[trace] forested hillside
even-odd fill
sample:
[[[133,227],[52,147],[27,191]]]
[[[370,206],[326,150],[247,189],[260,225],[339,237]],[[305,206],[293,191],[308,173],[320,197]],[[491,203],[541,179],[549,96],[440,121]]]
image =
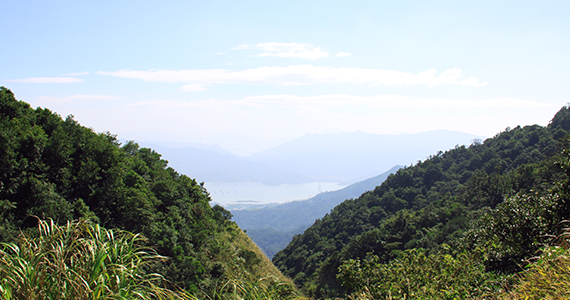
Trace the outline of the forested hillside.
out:
[[[304,234],[296,236],[286,248],[274,256],[273,261],[284,274],[290,276],[310,294],[319,297],[341,295],[358,289],[369,271],[369,287],[378,288],[381,281],[394,287],[398,278],[392,283],[377,273],[406,275],[397,271],[420,267],[441,268],[430,276],[451,274],[447,267],[464,264],[482,276],[468,276],[474,280],[464,286],[463,295],[485,293],[482,289],[476,291],[473,287],[484,287],[493,274],[511,274],[520,270],[526,264],[523,260],[535,255],[548,235],[557,235],[561,220],[568,218],[570,204],[567,194],[568,157],[561,154],[570,126],[570,110],[565,106],[555,116],[547,127],[533,126],[510,128],[483,142],[476,142],[468,147],[459,146],[445,152],[441,151],[425,160],[400,170],[375,189],[353,200],[347,200],[306,230]],[[461,256],[465,257],[438,267],[430,262]],[[379,281],[372,285],[374,275]],[[482,263],[483,271],[477,268]]]
[[[121,146],[111,133],[96,133],[91,129],[82,126],[69,115],[65,120],[48,109],[40,108],[32,109],[29,104],[16,100],[12,92],[0,86],[0,182],[0,242],[13,241],[20,231],[31,233],[37,228],[38,219],[52,219],[60,225],[75,219],[89,220],[110,229],[115,228],[143,234],[159,254],[171,258],[147,271],[163,274],[170,284],[194,294],[209,293],[231,280],[238,278],[243,282],[255,282],[261,278],[271,275],[284,281],[282,276],[236,224],[230,221],[231,214],[220,206],[210,207],[210,198],[205,188],[194,179],[178,173],[167,165],[167,161],[161,159],[161,155],[150,149],[140,147],[132,141]]]

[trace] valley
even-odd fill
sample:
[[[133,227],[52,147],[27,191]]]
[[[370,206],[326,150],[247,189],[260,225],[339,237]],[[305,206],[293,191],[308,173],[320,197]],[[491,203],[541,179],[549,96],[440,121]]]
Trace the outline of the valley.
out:
[[[225,205],[239,208],[230,210],[214,203],[213,194],[202,181],[177,172],[158,152],[131,141],[120,143],[112,133],[96,133],[69,116],[65,119],[46,108],[33,109],[25,101],[18,101],[10,90],[2,87],[0,91],[0,235],[0,276],[0,296],[4,298],[25,298],[32,294],[51,295],[56,299],[75,297],[81,293],[104,289],[108,296],[123,294],[150,299],[159,294],[169,299],[268,299],[317,299],[446,298],[495,298],[518,299],[526,295],[566,298],[569,283],[566,279],[570,244],[567,222],[570,211],[570,107],[563,106],[546,126],[531,125],[508,128],[493,137],[436,151],[408,165],[395,165],[379,175],[299,201],[251,203],[233,200]],[[330,165],[323,173],[301,168],[297,174],[284,167],[292,162],[285,153],[296,153],[290,145],[281,150],[266,151],[254,164],[267,166],[257,172],[239,172],[251,176],[270,175],[283,181],[290,180],[334,178],[347,166],[336,149],[313,163],[315,167],[333,158],[343,162],[337,166]],[[89,265],[122,266],[117,269],[100,268],[99,278],[134,276],[120,282],[96,280],[99,285],[90,285]],[[148,265],[133,268],[132,252],[115,252],[125,241]],[[45,261],[21,278],[15,266],[32,265],[38,261],[33,257],[44,257]],[[367,171],[361,163],[359,169],[343,178],[358,178]],[[93,260],[84,249],[98,249],[100,260]],[[271,152],[282,164],[266,160]],[[73,291],[61,286],[82,286]],[[41,277],[41,285],[28,284]],[[165,158],[177,163],[175,155]],[[204,158],[199,150],[195,156]]]

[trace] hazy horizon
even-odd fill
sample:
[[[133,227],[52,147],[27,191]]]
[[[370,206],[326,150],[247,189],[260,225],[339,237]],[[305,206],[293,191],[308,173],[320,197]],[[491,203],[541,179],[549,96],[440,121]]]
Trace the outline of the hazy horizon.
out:
[[[308,133],[300,136],[287,139],[273,140],[257,140],[236,135],[225,135],[231,139],[226,139],[217,135],[206,137],[180,138],[165,138],[159,135],[146,134],[142,133],[135,135],[130,139],[124,139],[118,136],[121,143],[132,140],[144,147],[150,147],[157,146],[169,148],[175,148],[194,147],[200,149],[212,150],[218,146],[223,150],[232,155],[243,157],[247,157],[258,152],[261,152],[296,140],[309,135],[328,135],[340,133],[349,133],[362,132],[368,134],[386,136],[394,136],[433,132],[445,130],[460,133],[465,133],[463,132],[444,129],[422,131],[415,133],[383,134],[377,134],[365,132],[360,130],[352,131],[345,131],[314,133]],[[483,140],[492,136],[473,136]],[[245,142],[237,141],[242,138]],[[249,144],[253,142],[253,145]]]

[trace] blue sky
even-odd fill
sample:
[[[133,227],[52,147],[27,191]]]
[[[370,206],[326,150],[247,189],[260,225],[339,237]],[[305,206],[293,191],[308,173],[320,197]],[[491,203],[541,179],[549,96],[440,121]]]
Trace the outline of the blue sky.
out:
[[[24,1],[4,1],[0,26],[3,30],[2,63],[0,70],[0,85],[10,88],[18,98],[37,106],[47,107],[64,116],[71,114],[82,124],[98,131],[109,131],[124,139],[217,143],[243,154],[253,151],[252,145],[267,146],[310,133],[359,130],[381,134],[412,133],[438,129],[456,130],[489,137],[509,126],[536,124],[546,125],[555,112],[569,101],[570,58],[570,1],[351,1]]]

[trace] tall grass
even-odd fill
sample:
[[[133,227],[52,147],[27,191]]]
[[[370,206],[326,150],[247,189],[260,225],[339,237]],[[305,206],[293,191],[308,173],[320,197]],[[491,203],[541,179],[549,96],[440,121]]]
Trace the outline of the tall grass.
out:
[[[272,300],[281,299],[285,300],[302,299],[306,299],[299,295],[291,284],[282,281],[278,278],[274,276],[267,276],[269,277],[262,278],[252,283],[239,278],[227,280],[216,292],[217,293],[208,299],[233,299],[248,300],[265,299]]]
[[[549,246],[543,249],[541,256],[536,259],[533,263],[529,265],[529,269],[521,274],[519,283],[509,292],[501,295],[497,298],[504,299],[570,299],[570,228],[565,228],[561,234],[555,240],[555,246]]]
[[[51,221],[38,220],[38,234],[34,238],[21,234],[17,243],[2,243],[0,247],[0,295],[2,299],[180,299],[190,297],[161,287],[162,277],[157,274],[146,274],[145,268],[164,259],[151,248],[144,246],[145,240],[142,236],[119,230],[108,230],[87,221],[68,222],[65,226],[57,226]]]

